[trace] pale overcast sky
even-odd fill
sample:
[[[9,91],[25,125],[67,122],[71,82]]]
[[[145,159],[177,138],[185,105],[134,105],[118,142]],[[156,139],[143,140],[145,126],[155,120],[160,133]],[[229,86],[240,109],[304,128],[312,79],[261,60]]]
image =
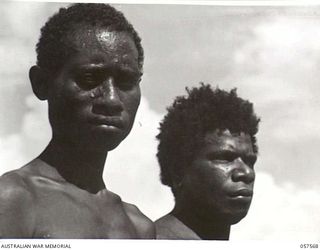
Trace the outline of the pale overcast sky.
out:
[[[165,108],[172,103],[175,96],[185,94],[185,87],[195,86],[201,81],[229,89],[237,86],[239,95],[253,102],[257,113],[262,119],[258,139],[260,153],[256,166],[257,174],[254,199],[247,217],[232,228],[231,239],[259,239],[274,240],[283,239],[320,240],[320,217],[318,213],[320,206],[319,162],[320,134],[320,102],[318,98],[320,91],[320,6],[213,6],[181,5],[113,5],[123,12],[140,34],[145,52],[144,76],[141,84],[143,96],[134,128],[128,138],[115,150],[110,153],[107,160],[105,175],[106,184],[109,189],[121,195],[122,199],[135,204],[150,218],[155,219],[170,211],[173,202],[170,190],[159,182],[159,171],[155,156],[157,143],[155,139],[159,122],[165,113]],[[0,77],[0,173],[19,167],[36,157],[50,140],[50,130],[47,119],[46,103],[38,101],[32,94],[28,78],[28,70],[35,62],[35,45],[39,36],[39,30],[49,16],[67,4],[61,3],[0,2]]]

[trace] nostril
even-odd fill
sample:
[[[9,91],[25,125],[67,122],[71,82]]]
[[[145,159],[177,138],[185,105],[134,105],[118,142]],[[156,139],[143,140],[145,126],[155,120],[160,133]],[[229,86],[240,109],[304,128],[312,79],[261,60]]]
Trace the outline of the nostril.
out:
[[[104,115],[111,116],[121,115],[122,110],[123,112],[123,107],[121,99],[117,88],[114,81],[113,77],[108,77],[99,88],[96,89],[96,96],[93,104],[93,108],[92,109],[93,113]]]
[[[109,116],[116,116],[121,115],[122,110],[123,110],[121,103],[119,101],[118,103],[112,102],[99,101],[95,103],[94,103],[92,108],[92,112],[96,114],[104,115]]]
[[[255,178],[255,174],[253,170],[251,169],[246,169],[250,167],[245,167],[247,168],[235,169],[233,172],[232,176],[232,180],[235,182],[239,182],[241,181],[249,184],[249,183],[253,182]]]

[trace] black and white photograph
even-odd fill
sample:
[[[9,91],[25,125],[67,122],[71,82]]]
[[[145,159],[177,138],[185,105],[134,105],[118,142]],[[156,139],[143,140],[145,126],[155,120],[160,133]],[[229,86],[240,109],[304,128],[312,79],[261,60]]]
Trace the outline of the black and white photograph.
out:
[[[106,1],[84,2],[0,1],[0,8],[0,217],[0,239],[109,239],[180,240],[227,241],[295,241],[297,248],[318,248],[320,243],[320,182],[319,165],[320,131],[320,4],[305,4],[301,1],[221,1],[128,2]]]

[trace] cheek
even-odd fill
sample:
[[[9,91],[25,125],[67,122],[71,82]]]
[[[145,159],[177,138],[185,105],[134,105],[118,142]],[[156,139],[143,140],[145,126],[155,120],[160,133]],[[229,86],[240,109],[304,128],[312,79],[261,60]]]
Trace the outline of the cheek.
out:
[[[70,80],[66,79],[58,79],[54,84],[52,88],[50,91],[52,98],[53,101],[58,101],[68,103],[75,103],[88,102],[90,99],[90,91],[84,91],[74,82]]]
[[[51,113],[54,113],[54,117],[65,120],[79,119],[78,117],[83,117],[86,113],[90,112],[92,105],[92,99],[89,92],[85,92],[76,87],[72,86],[66,86],[62,86],[64,87],[54,89],[51,93],[52,93],[51,98],[48,100],[51,111]]]
[[[197,168],[195,172],[192,175],[192,177],[197,184],[198,182],[198,188],[202,190],[203,192],[212,194],[223,192],[224,187],[228,182],[228,180],[230,175],[228,171],[224,168],[216,166],[211,166],[211,164],[205,164],[199,168]]]
[[[213,180],[218,180],[216,181],[227,179],[231,168],[230,167],[219,164],[215,164],[209,161],[205,161],[202,165],[202,167],[200,168],[198,168],[198,172],[210,179]]]
[[[120,94],[122,95],[121,99],[124,106],[125,110],[127,110],[129,114],[130,115],[134,116],[139,106],[141,97],[140,88],[137,88],[130,91],[131,92],[127,92]]]

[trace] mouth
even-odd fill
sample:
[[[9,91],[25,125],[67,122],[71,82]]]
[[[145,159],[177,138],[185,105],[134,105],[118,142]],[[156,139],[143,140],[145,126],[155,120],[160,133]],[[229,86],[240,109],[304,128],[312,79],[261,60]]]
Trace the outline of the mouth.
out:
[[[250,202],[252,198],[253,194],[253,191],[250,189],[240,189],[230,193],[229,196],[232,200],[242,202]]]
[[[238,189],[240,190],[236,190],[236,191],[231,193],[230,196],[233,197],[241,196],[248,197],[252,197],[253,193],[254,192],[250,189]]]
[[[101,116],[94,118],[92,121],[92,123],[99,127],[105,128],[116,129],[122,129],[126,126],[121,118],[122,117],[116,116],[111,116],[103,117],[105,116]]]

